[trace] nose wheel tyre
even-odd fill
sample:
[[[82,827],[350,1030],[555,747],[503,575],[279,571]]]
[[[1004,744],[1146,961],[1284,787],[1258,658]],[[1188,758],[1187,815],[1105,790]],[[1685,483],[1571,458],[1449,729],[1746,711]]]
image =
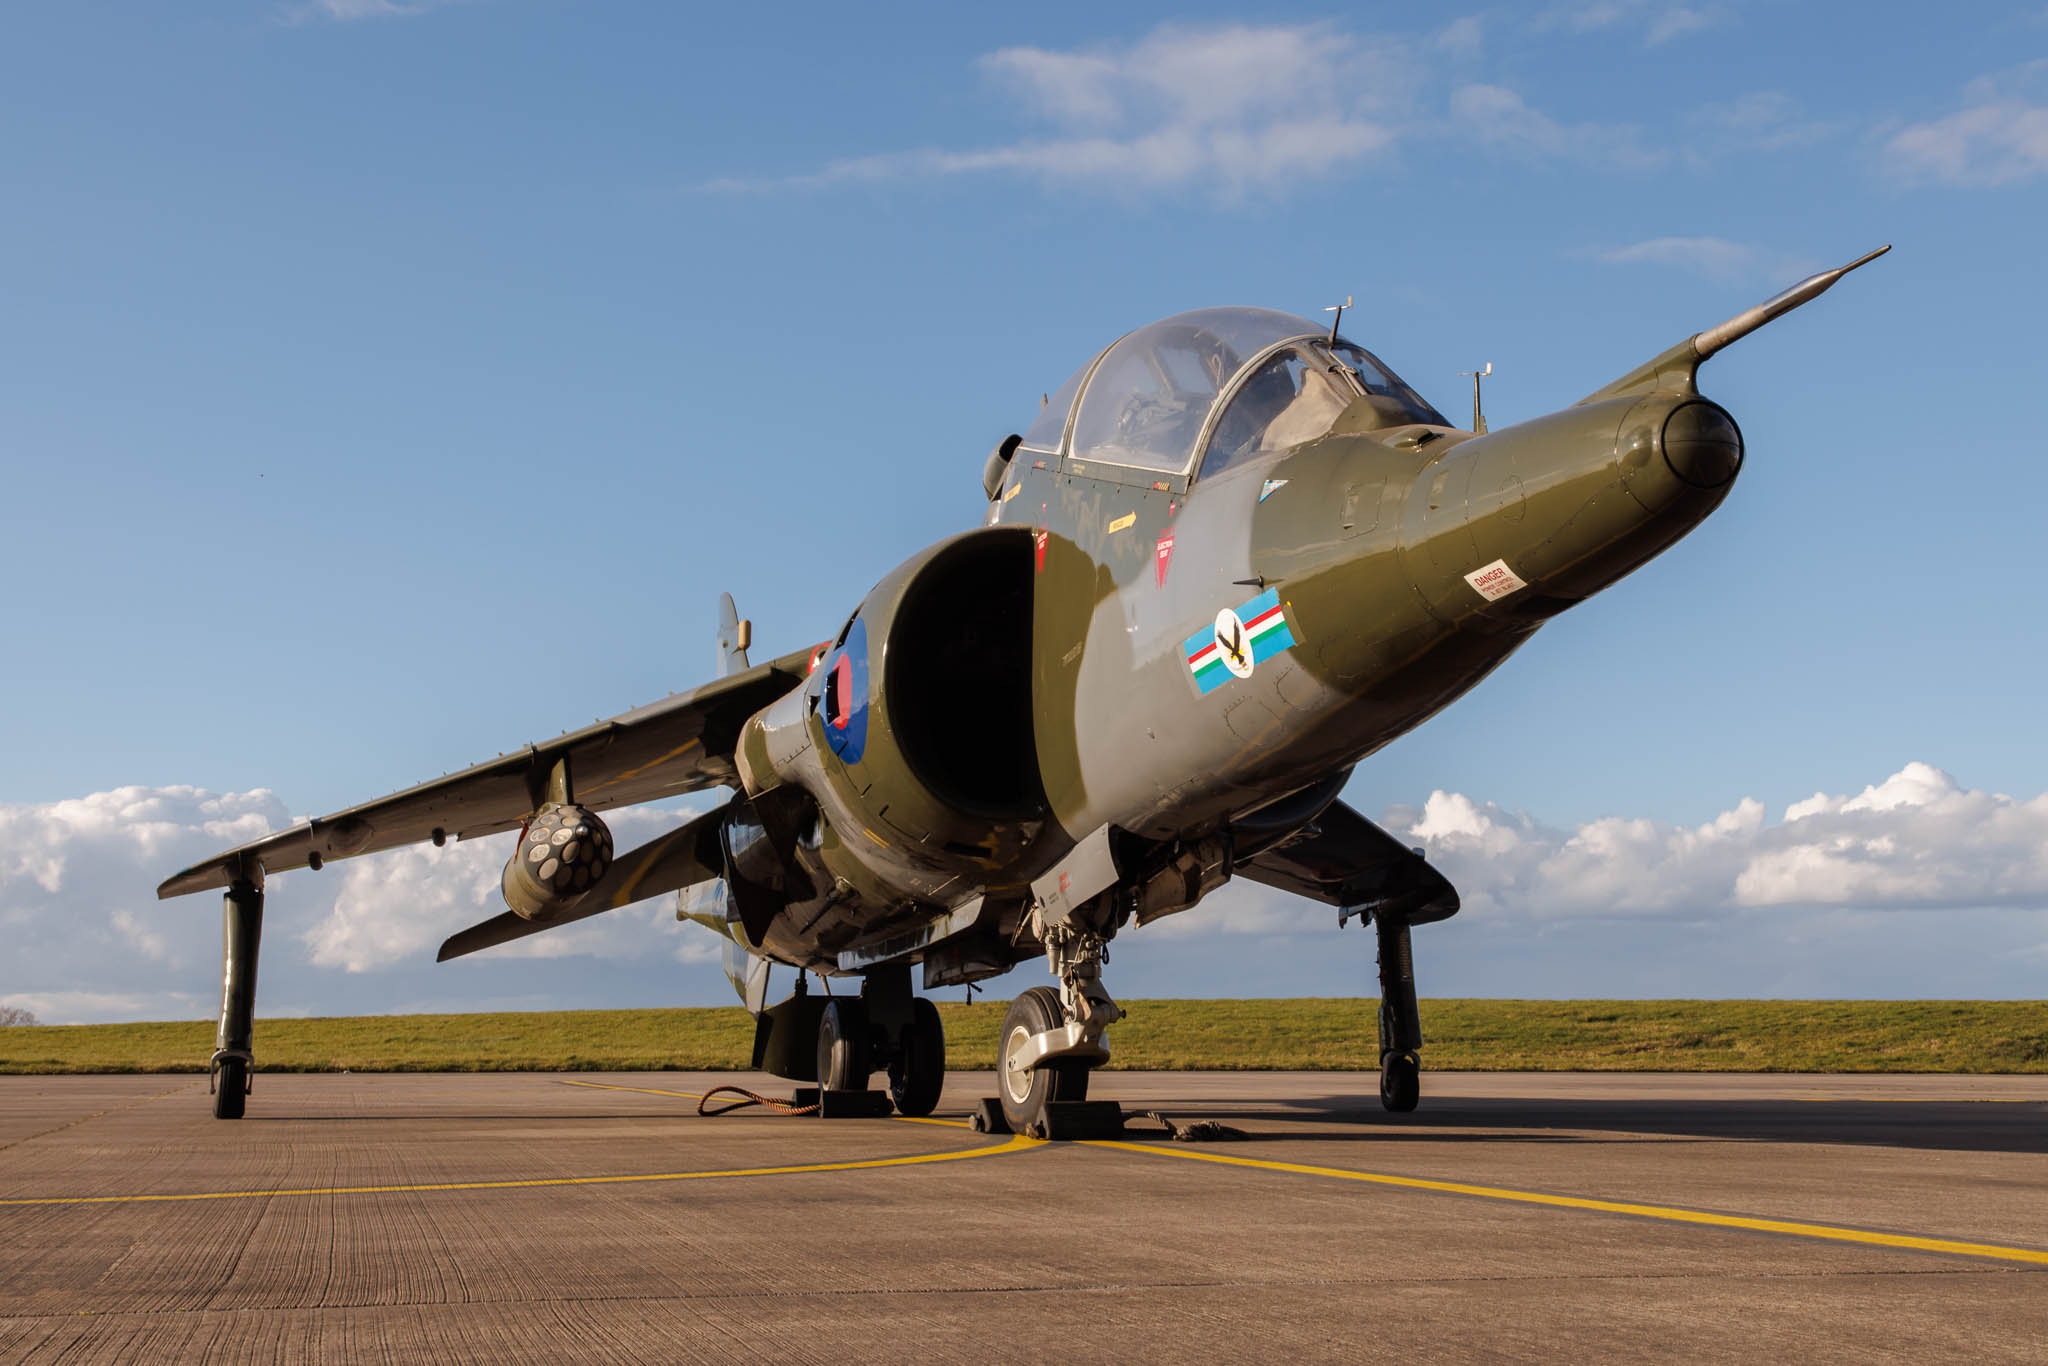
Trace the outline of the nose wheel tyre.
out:
[[[1013,1071],[1009,1062],[1033,1036],[1066,1023],[1057,991],[1040,985],[1024,992],[1011,1005],[1002,1028],[998,1062],[1000,1099],[1004,1115],[1014,1133],[1029,1134],[1044,1117],[1046,1105],[1054,1101],[1086,1100],[1090,1068],[1073,1061],[1053,1061],[1027,1071]]]
[[[937,1107],[943,1088],[945,1076],[945,1048],[943,1026],[935,1005],[928,999],[920,997],[912,1001],[911,1020],[889,1069],[890,1093],[896,1109],[902,1115],[921,1118],[930,1115]]]
[[[830,1090],[866,1090],[873,1069],[867,1016],[864,1004],[856,998],[840,998],[830,1002],[821,1015],[817,1048],[817,1081],[822,1088]]]
[[[1388,1053],[1383,1059],[1380,1087],[1383,1108],[1390,1112],[1405,1113],[1414,1111],[1419,1103],[1420,1089],[1420,1059],[1413,1053]]]

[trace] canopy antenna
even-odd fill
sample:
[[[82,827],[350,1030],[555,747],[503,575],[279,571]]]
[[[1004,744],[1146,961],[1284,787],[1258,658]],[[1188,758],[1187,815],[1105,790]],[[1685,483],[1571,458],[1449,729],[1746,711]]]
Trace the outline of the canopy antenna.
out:
[[[1331,311],[1334,315],[1328,340],[1333,346],[1338,340],[1338,329],[1344,311],[1353,305],[1353,297],[1348,294],[1346,299],[1342,305],[1324,307],[1323,311]]]
[[[1487,434],[1488,428],[1482,411],[1481,390],[1481,381],[1492,373],[1493,366],[1488,361],[1482,369],[1458,373],[1472,379],[1472,431],[1477,435]]]

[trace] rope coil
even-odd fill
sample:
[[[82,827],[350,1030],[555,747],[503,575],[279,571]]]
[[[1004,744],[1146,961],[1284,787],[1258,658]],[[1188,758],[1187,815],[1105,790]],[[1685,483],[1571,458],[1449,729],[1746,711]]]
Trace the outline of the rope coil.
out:
[[[1164,1127],[1168,1140],[1178,1142],[1199,1142],[1232,1141],[1248,1139],[1250,1135],[1241,1130],[1210,1120],[1200,1120],[1178,1125],[1158,1111],[1144,1112],[1143,1117],[1156,1121]]]
[[[713,1117],[753,1105],[760,1105],[789,1116],[815,1115],[820,1106],[816,1103],[800,1107],[792,1101],[761,1095],[735,1085],[719,1085],[700,1096],[697,1111],[698,1116]],[[725,1104],[716,1109],[706,1109],[713,1098],[723,1093],[731,1093],[743,1098]]]

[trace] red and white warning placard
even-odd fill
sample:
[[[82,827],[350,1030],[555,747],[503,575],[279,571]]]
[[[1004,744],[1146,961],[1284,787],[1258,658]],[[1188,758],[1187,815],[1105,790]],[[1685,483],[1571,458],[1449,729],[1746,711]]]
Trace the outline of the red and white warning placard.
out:
[[[1491,563],[1469,573],[1464,576],[1467,583],[1483,598],[1489,601],[1496,601],[1526,587],[1526,583],[1507,566],[1504,560],[1497,559]]]

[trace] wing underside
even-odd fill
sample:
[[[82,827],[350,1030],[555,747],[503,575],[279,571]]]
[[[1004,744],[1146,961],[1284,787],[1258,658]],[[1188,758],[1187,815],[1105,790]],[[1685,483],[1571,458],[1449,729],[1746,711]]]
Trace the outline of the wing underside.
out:
[[[598,810],[650,801],[737,782],[731,753],[744,720],[802,682],[810,652],[800,651],[719,679],[698,688],[400,792],[301,824],[202,862],[171,877],[157,889],[164,898],[230,885],[236,878],[309,866],[316,855],[322,862],[431,840],[468,839],[517,828],[541,805],[550,773],[567,757],[577,803]]]
[[[1414,850],[1340,801],[1334,802],[1295,835],[1239,864],[1235,875],[1346,909],[1357,906],[1403,918],[1412,924],[1446,919],[1459,909],[1459,897],[1450,883]]]

